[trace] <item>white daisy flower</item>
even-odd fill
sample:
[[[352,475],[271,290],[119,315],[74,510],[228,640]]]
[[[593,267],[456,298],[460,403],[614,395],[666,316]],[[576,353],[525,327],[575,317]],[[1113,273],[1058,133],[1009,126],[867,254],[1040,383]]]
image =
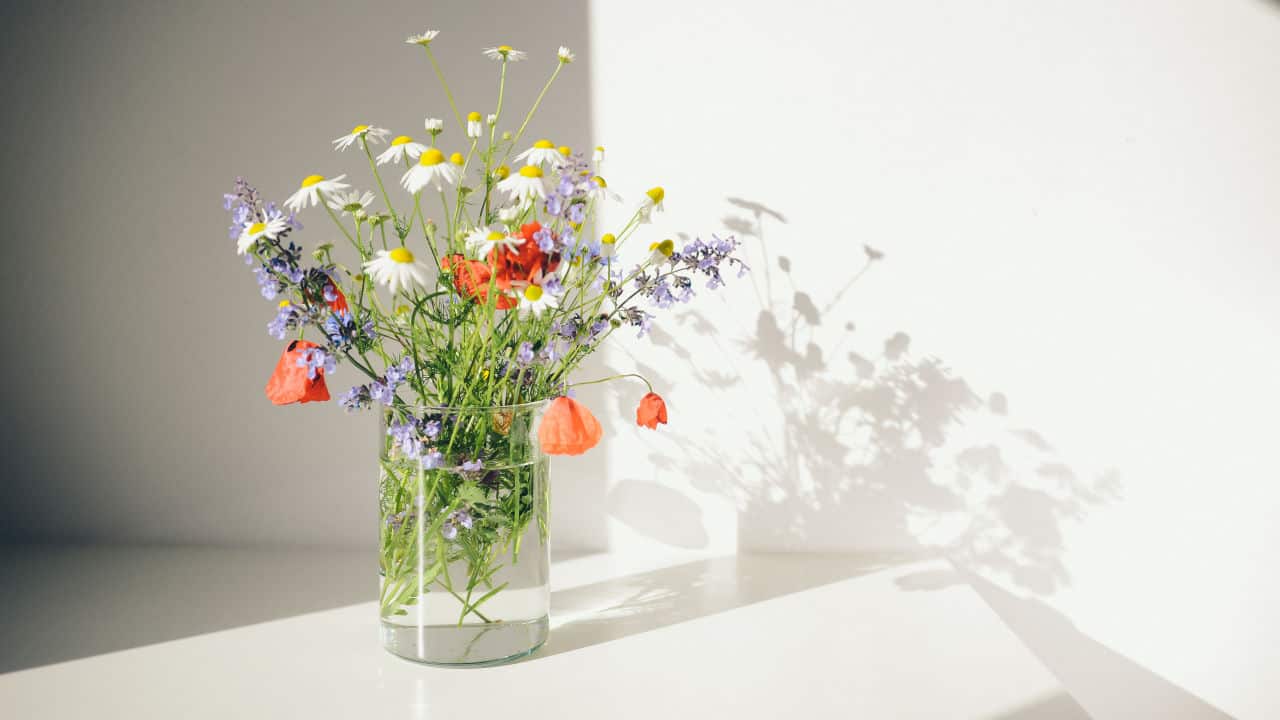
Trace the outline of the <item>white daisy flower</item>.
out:
[[[351,186],[340,182],[346,176],[344,174],[332,179],[326,179],[320,175],[310,175],[303,179],[299,190],[283,202],[284,207],[296,212],[312,205],[319,206],[321,193],[327,195],[334,194]]]
[[[419,157],[419,162],[403,175],[401,183],[409,192],[416,195],[429,185],[433,185],[438,191],[442,191],[445,184],[455,184],[458,178],[457,169],[447,161],[443,153],[436,148],[426,148]]]
[[[425,145],[415,142],[411,137],[401,135],[392,140],[387,150],[377,156],[376,162],[379,166],[390,162],[401,163],[406,159],[415,160],[427,149]]]
[[[388,286],[392,293],[402,290],[407,290],[416,285],[424,288],[427,284],[427,266],[416,260],[412,252],[402,246],[389,251],[378,250],[374,259],[364,263],[363,267],[375,282]]]
[[[646,196],[638,210],[641,222],[651,222],[651,215],[654,210],[662,211],[665,192],[662,187],[658,186],[647,191]]]
[[[442,132],[444,125],[443,120],[439,118],[433,118],[429,117],[424,119],[424,127],[427,132],[434,135]]]
[[[605,148],[602,146],[595,146],[593,154],[593,162],[597,164],[604,162]]]
[[[334,210],[341,211],[343,215],[353,215],[359,211],[364,211],[369,207],[374,199],[373,193],[369,191],[362,193],[356,190],[336,193],[327,199],[328,206]]]
[[[615,256],[617,251],[617,237],[611,233],[605,233],[601,239],[601,256],[607,258],[611,258]]]
[[[502,45],[494,47],[487,48],[483,51],[486,56],[493,60],[503,60],[513,62],[517,62],[526,58],[528,53],[514,49],[508,45]]]
[[[483,119],[480,113],[473,111],[468,114],[467,119],[467,129],[466,133],[468,138],[476,139],[480,137],[483,131],[482,120]]]
[[[569,48],[560,45],[557,55],[561,63],[569,63],[573,61],[576,56]]]
[[[558,299],[549,292],[545,292],[540,285],[529,283],[521,292],[519,298],[518,312],[521,317],[526,317],[531,313],[535,316],[541,316],[544,311],[558,307]]]
[[[670,259],[674,251],[674,242],[668,238],[660,242],[651,243],[649,249],[650,251],[649,262],[655,265],[661,265],[667,263]]]
[[[526,165],[517,173],[512,174],[497,183],[497,188],[509,194],[513,199],[545,199],[546,195],[542,169],[536,165]]]
[[[507,235],[500,226],[482,227],[475,229],[465,237],[465,243],[468,250],[478,259],[485,259],[495,247],[501,247],[515,252],[522,243],[522,239]]]
[[[385,141],[390,135],[390,131],[384,128],[372,127],[368,125],[356,125],[349,134],[343,136],[338,138],[333,141],[336,150],[342,151],[353,145],[359,138],[367,138],[367,142],[376,143]]]
[[[587,194],[588,198],[597,202],[602,202],[607,199],[617,202],[621,202],[621,197],[616,193],[609,189],[605,180],[602,176],[596,175],[589,180]]]
[[[551,141],[544,139],[540,139],[534,143],[532,147],[516,156],[515,161],[524,161],[530,165],[545,165],[558,163],[561,159],[561,153]]]
[[[260,239],[264,237],[274,240],[278,235],[289,227],[288,221],[282,217],[277,217],[266,222],[257,222],[247,225],[237,240],[237,253],[243,255]]]
[[[436,30],[429,30],[422,33],[409,36],[406,40],[406,44],[414,44],[426,47],[440,32]]]

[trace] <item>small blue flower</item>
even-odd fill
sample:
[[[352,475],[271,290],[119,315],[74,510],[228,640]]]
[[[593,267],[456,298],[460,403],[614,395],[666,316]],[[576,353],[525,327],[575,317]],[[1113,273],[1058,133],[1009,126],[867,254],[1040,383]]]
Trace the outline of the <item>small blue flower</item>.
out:
[[[441,423],[437,420],[431,420],[426,422],[423,428],[423,434],[428,438],[434,439],[439,435],[441,428]]]
[[[522,342],[519,347],[516,357],[517,361],[522,365],[528,365],[533,362],[534,356],[531,343],[527,342]]]
[[[369,384],[369,392],[371,399],[385,405],[391,405],[395,398],[395,392],[393,387],[378,381],[374,381]]]
[[[332,373],[336,368],[336,359],[320,348],[309,348],[300,355],[297,361],[297,366],[307,368],[308,378],[314,380],[321,370],[327,373]]]
[[[534,233],[533,238],[541,251],[548,253],[552,252],[555,246],[555,239],[553,234],[549,229],[544,227]]]
[[[484,465],[482,459],[477,459],[472,461],[466,461],[462,463],[461,468],[464,472],[477,472],[483,469]]]
[[[432,449],[422,455],[421,460],[421,464],[424,469],[432,469],[439,468],[443,463],[443,454],[437,450]]]

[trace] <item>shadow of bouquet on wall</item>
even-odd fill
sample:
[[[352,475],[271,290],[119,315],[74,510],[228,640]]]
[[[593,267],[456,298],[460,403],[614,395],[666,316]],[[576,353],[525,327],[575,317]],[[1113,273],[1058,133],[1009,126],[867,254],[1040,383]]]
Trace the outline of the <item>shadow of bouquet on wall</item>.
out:
[[[738,549],[870,550],[911,548],[943,554],[968,568],[1032,594],[1046,595],[1070,582],[1062,557],[1063,527],[1119,492],[1115,473],[1082,478],[1043,435],[1010,419],[1008,398],[997,392],[982,395],[938,358],[914,352],[910,335],[899,331],[867,348],[843,307],[860,278],[885,258],[879,250],[864,245],[862,264],[826,298],[794,279],[792,259],[770,252],[769,238],[787,223],[784,213],[757,202],[729,197],[733,210],[723,223],[753,254],[752,282],[758,303],[753,332],[734,340],[733,352],[750,360],[747,374],[702,365],[657,326],[652,336],[670,364],[678,364],[704,388],[752,394],[763,411],[754,419],[735,418],[735,429],[748,428],[746,442],[695,441],[672,434],[671,444],[649,456],[654,466],[674,477],[666,493],[682,479],[698,490],[728,498],[738,509]],[[684,516],[665,518],[659,529],[633,528],[658,540],[693,547],[707,534]],[[695,309],[676,314],[676,320],[702,337],[711,337],[712,322]],[[930,578],[904,578],[904,589],[928,589]]]

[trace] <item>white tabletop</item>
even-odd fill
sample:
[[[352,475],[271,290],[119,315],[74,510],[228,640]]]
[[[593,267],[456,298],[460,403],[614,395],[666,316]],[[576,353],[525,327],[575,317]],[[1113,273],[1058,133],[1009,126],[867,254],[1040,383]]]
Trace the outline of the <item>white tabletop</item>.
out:
[[[664,559],[587,555],[558,560],[553,566],[553,630],[548,644],[531,658],[512,665],[481,669],[444,669],[416,665],[385,653],[378,643],[376,607],[366,602],[0,674],[0,716],[16,718],[360,718],[681,718],[685,717],[948,718],[1087,717],[1052,676],[944,560],[908,562],[883,557],[788,554]],[[95,615],[91,599],[57,600],[6,617],[7,635],[29,645],[55,612],[71,626],[122,622],[129,605],[128,588],[104,589],[108,609]],[[296,569],[279,573],[283,584],[298,575],[297,558],[245,551],[193,553],[169,552],[167,563],[186,568],[184,592],[223,581],[217,572],[195,572],[202,564],[223,568],[290,560]],[[182,602],[169,584],[156,585],[143,573],[132,582],[140,606],[175,638],[184,612],[208,613],[208,601]],[[262,596],[271,613],[281,612],[281,588],[241,587],[238,597]],[[306,573],[323,572],[324,554],[309,553]],[[147,564],[153,575],[168,567],[147,551]],[[39,579],[27,573],[28,592],[40,593]],[[334,567],[350,568],[349,556]],[[224,587],[219,598],[237,595]]]

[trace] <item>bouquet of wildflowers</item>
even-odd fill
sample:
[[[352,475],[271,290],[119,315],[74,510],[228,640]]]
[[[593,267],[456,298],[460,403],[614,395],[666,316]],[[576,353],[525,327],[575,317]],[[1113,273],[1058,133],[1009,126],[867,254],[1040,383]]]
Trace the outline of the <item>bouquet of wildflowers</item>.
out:
[[[620,228],[597,228],[597,213],[605,203],[621,202],[600,173],[604,148],[585,154],[544,139],[528,140],[524,133],[542,100],[574,55],[561,47],[552,73],[530,110],[512,119],[502,101],[509,65],[525,59],[525,53],[504,45],[484,50],[499,75],[496,103],[483,111],[460,112],[433,52],[433,30],[407,40],[426,50],[451,111],[447,119],[426,118],[423,136],[399,135],[375,125],[359,124],[333,142],[335,151],[355,156],[369,190],[353,189],[348,175],[309,174],[281,205],[266,201],[242,178],[225,198],[237,251],[253,269],[263,297],[277,303],[267,331],[285,345],[265,392],[276,405],[330,400],[327,384],[340,364],[352,369],[356,380],[337,399],[349,411],[380,407],[385,429],[382,476],[384,615],[402,614],[432,587],[456,598],[461,618],[489,622],[481,604],[493,591],[497,557],[518,558],[520,538],[534,518],[546,523],[529,459],[538,454],[580,454],[597,444],[601,425],[572,395],[574,370],[618,329],[644,337],[656,311],[690,301],[701,289],[717,289],[725,271],[745,272],[733,239],[696,240],[678,248],[671,240],[641,240],[637,235],[665,203],[662,187],[652,187]],[[651,429],[668,420],[664,401],[640,375],[628,374],[588,382],[634,377],[649,387],[637,407],[636,422]],[[314,246],[300,245],[303,213],[323,214]],[[538,405],[537,416],[522,428],[521,408]],[[450,565],[464,560],[466,579],[450,576]]]

